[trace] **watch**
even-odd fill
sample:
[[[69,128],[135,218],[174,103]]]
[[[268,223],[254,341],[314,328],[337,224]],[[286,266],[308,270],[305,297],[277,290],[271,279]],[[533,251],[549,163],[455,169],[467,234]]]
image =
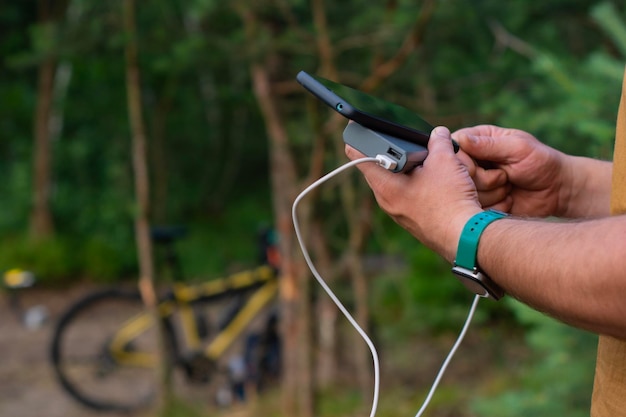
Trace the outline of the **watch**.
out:
[[[459,240],[456,258],[452,270],[453,273],[468,290],[484,298],[491,298],[498,300],[504,295],[504,291],[485,274],[479,270],[476,259],[477,252],[480,236],[488,225],[495,221],[507,216],[507,214],[496,210],[488,210],[477,214],[470,218],[464,227]]]

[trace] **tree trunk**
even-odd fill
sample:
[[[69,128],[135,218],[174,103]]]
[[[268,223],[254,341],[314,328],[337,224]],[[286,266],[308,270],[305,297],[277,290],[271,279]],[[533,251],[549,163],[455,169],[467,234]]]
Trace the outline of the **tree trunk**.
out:
[[[172,102],[171,93],[177,83],[171,79],[167,79],[165,88],[160,91],[160,96],[153,110],[152,128],[150,133],[152,138],[151,149],[151,165],[153,168],[152,188],[153,192],[151,207],[155,208],[151,211],[151,219],[158,224],[166,222],[167,216],[167,206],[169,190],[169,179],[167,137],[167,116],[170,111]]]
[[[355,300],[354,317],[364,331],[368,331],[369,319],[368,296],[368,286],[362,268],[360,260],[360,250],[368,229],[364,228],[359,216],[354,215],[359,212],[358,198],[354,191],[354,186],[346,176],[340,179],[340,197],[348,225],[349,241],[343,257],[346,262],[347,271],[351,281]],[[329,34],[324,0],[314,0],[312,4],[313,16],[317,33],[317,47],[320,58],[320,71],[323,76],[333,79],[338,79],[338,74],[334,59],[335,55]],[[319,365],[324,365],[324,371],[327,375],[321,374],[327,381],[320,379],[320,384],[328,383],[330,378],[336,377],[329,368],[336,359],[332,350],[336,343],[336,318],[329,313],[326,301],[320,307],[326,311],[325,315],[319,317],[320,351],[325,353],[323,360]],[[353,357],[357,380],[364,399],[370,399],[372,394],[373,376],[371,365],[371,356],[366,345],[358,334],[354,334],[355,340],[353,347]],[[336,116],[328,122],[325,130],[333,136],[337,157],[340,161],[344,152],[343,142],[333,132],[339,131],[339,123],[343,121]],[[322,249],[323,243],[319,242],[318,246]]]
[[[271,142],[270,151],[270,171],[276,223],[280,238],[280,247],[282,256],[281,269],[281,317],[284,359],[283,365],[283,407],[286,415],[295,415],[306,417],[313,417],[313,399],[312,374],[310,358],[310,303],[303,263],[293,250],[296,245],[291,216],[291,205],[296,197],[297,185],[294,163],[288,150],[288,136],[271,92],[269,77],[266,68],[258,64],[252,64],[252,77],[254,90],[266,123],[266,129]]]
[[[132,139],[132,153],[136,198],[135,233],[138,251],[139,269],[139,276],[138,287],[145,305],[153,316],[156,324],[160,322],[157,306],[158,300],[154,285],[154,266],[152,244],[150,236],[150,219],[149,176],[147,158],[147,143],[142,112],[141,96],[140,75],[138,64],[138,51],[135,22],[135,7],[134,0],[124,0],[123,5],[124,26],[127,37],[127,42],[125,50],[126,62],[126,72],[127,100]],[[164,333],[158,324],[158,331],[159,357],[157,373],[159,391],[156,396],[157,402],[156,406],[157,410],[163,409],[170,399],[170,380],[166,363]]]
[[[54,92],[54,84],[57,62],[54,51],[47,51],[46,55],[39,66],[38,75],[37,101],[34,116],[33,190],[32,203],[29,225],[30,233],[33,238],[38,239],[52,235],[54,231],[53,219],[50,207],[50,198],[52,185],[51,162],[51,123]],[[39,0],[37,5],[38,9],[38,24],[43,26],[55,24],[65,13],[67,2],[58,1],[56,5],[47,0]]]
[[[51,171],[51,136],[50,125],[55,73],[56,69],[56,60],[52,57],[48,57],[40,64],[38,74],[38,85],[37,102],[35,112],[34,135],[33,202],[30,218],[30,230],[31,236],[37,239],[52,235],[54,231],[53,221],[50,206],[50,198],[52,182]]]
[[[319,387],[324,388],[330,387],[336,382],[338,365],[337,354],[337,331],[336,327],[339,314],[339,310],[332,300],[324,294],[317,300],[315,308],[316,314],[317,346],[316,367],[316,381]],[[321,275],[330,286],[335,280],[335,274],[333,271],[331,254],[329,253],[324,235],[324,228],[320,221],[315,221],[312,226],[311,241],[311,249],[316,255],[316,267]]]
[[[32,205],[29,222],[29,230],[31,237],[38,239],[47,237],[54,233],[54,223],[50,205],[51,190],[53,181],[52,174],[52,141],[60,132],[62,124],[62,112],[55,112],[55,81],[58,69],[56,51],[50,50],[46,54],[38,69],[36,108],[34,114],[34,126],[33,131],[34,141],[33,154]],[[59,23],[67,13],[69,0],[38,0],[38,25],[50,25],[50,28]],[[60,78],[62,85],[58,85],[57,94],[61,99],[65,92],[71,71],[71,67],[66,64],[60,68],[65,76]]]

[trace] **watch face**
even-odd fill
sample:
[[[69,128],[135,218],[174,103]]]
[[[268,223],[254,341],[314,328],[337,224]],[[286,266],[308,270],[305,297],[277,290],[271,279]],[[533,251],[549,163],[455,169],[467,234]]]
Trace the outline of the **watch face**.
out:
[[[504,294],[504,292],[484,274],[480,272],[474,272],[462,267],[455,266],[452,270],[453,273],[469,291],[482,297],[487,298],[492,298],[496,300],[500,299]]]

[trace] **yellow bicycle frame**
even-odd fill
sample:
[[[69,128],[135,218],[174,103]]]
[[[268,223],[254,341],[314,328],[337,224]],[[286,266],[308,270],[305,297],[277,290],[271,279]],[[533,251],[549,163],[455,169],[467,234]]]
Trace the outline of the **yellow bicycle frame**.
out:
[[[164,318],[178,312],[180,315],[184,340],[186,348],[196,350],[201,349],[201,341],[197,331],[197,322],[191,303],[202,298],[214,296],[232,290],[242,289],[261,283],[261,287],[255,290],[244,306],[233,319],[202,351],[205,356],[212,360],[216,360],[226,351],[260,311],[274,298],[278,291],[278,286],[275,270],[268,266],[262,266],[253,270],[237,273],[225,278],[215,280],[197,285],[177,284],[174,289],[174,299],[161,302],[158,307],[159,315]],[[114,336],[109,345],[109,352],[118,363],[125,366],[144,367],[156,367],[157,357],[153,353],[137,351],[130,351],[125,347],[130,346],[131,342],[149,329],[154,325],[154,318],[147,312],[143,312],[125,322]]]

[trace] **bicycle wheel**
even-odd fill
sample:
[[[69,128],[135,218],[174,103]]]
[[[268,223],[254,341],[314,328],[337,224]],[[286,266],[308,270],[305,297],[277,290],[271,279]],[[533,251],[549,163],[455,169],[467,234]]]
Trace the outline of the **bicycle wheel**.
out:
[[[264,327],[259,331],[249,333],[245,339],[244,350],[244,358],[247,370],[247,383],[260,392],[268,387],[277,383],[281,373],[281,365],[282,357],[280,336],[278,330],[278,314],[274,312],[268,317]]]
[[[89,295],[75,304],[60,318],[53,335],[51,350],[51,360],[56,375],[62,386],[68,393],[82,404],[94,409],[105,411],[128,411],[147,406],[154,399],[157,383],[155,368],[157,363],[158,341],[157,327],[145,310],[138,293],[125,292],[114,289]],[[170,320],[163,320],[168,350],[175,352],[175,341]]]

